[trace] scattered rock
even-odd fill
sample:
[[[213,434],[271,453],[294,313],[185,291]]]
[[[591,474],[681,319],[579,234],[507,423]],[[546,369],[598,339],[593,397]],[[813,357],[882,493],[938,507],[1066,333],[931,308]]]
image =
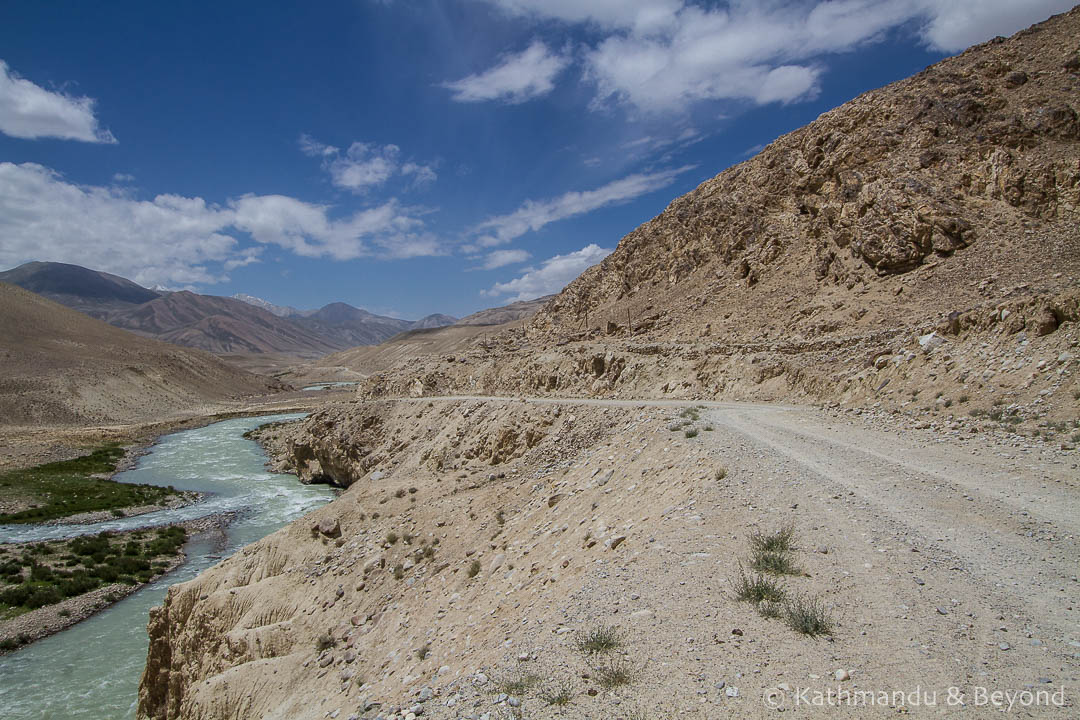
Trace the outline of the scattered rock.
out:
[[[332,538],[336,538],[341,536],[341,532],[339,519],[335,517],[336,518],[325,518],[319,521],[317,526],[318,532],[327,537]]]

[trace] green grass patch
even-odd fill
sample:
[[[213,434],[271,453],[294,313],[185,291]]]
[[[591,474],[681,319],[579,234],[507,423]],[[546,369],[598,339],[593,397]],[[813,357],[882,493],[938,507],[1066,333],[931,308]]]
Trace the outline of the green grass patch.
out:
[[[508,695],[519,696],[523,695],[527,692],[541,683],[544,679],[537,674],[527,673],[520,669],[517,669],[510,673],[495,679],[495,688],[500,692]]]
[[[752,551],[759,552],[788,553],[796,550],[795,539],[795,530],[793,525],[789,524],[771,533],[766,533],[756,530],[751,533],[749,540]]]
[[[750,565],[754,570],[775,575],[796,575],[801,574],[801,570],[795,563],[790,553],[773,551],[754,550],[750,559]]]
[[[634,679],[634,672],[628,661],[621,658],[611,658],[594,668],[598,684],[607,691],[617,687],[631,684]]]
[[[117,464],[124,455],[124,448],[114,445],[110,445],[95,450],[88,455],[70,460],[54,462],[29,468],[9,471],[0,475],[0,495],[25,502],[32,507],[15,512],[0,514],[0,524],[38,523],[86,512],[118,510],[122,508],[158,503],[179,492],[174,489],[138,484],[121,483],[92,476],[114,472]]]
[[[538,698],[549,706],[564,707],[570,704],[575,696],[575,687],[572,679],[568,678],[563,678],[545,683],[537,694]]]
[[[103,532],[97,535],[25,545],[0,545],[0,618],[10,617],[92,591],[113,583],[135,584],[148,582],[163,573],[175,556],[180,553],[187,538],[187,532],[180,525],[155,529],[116,533]]]

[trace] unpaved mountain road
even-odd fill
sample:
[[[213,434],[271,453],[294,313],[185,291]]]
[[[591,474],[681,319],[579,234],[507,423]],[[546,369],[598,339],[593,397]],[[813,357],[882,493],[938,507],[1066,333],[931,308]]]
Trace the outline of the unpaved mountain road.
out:
[[[773,529],[789,521],[796,525],[812,591],[830,599],[842,626],[833,649],[837,667],[858,666],[863,685],[894,687],[972,685],[1007,688],[1065,686],[1075,696],[1080,665],[1080,628],[1077,623],[1080,499],[1077,456],[1036,440],[1025,446],[1003,435],[906,428],[892,415],[869,417],[805,407],[725,402],[476,397],[463,399],[495,402],[623,407],[641,412],[670,408],[672,418],[684,407],[703,407],[695,439],[669,432],[670,448],[657,449],[653,438],[633,438],[622,447],[647,446],[632,465],[680,458],[685,473],[701,473],[703,456],[728,468],[728,476],[715,487],[688,489],[686,501],[668,513],[655,538],[666,548],[690,548],[722,558],[716,563],[679,552],[682,563],[638,561],[623,579],[593,585],[578,602],[603,607],[621,586],[650,588],[641,594],[674,615],[664,633],[694,638],[702,633],[701,616],[669,606],[696,607],[692,592],[659,599],[688,580],[685,565],[696,565],[694,583],[715,589],[730,583],[734,558],[745,550],[745,526]],[[800,679],[799,670],[779,658],[789,651],[799,656],[798,644],[785,641],[765,664],[789,668],[786,677]],[[650,657],[670,657],[677,666],[682,648],[651,639]],[[1060,709],[1026,708],[1032,717],[1052,717]],[[617,471],[636,477],[636,468],[616,457]],[[811,678],[822,667],[805,668]]]

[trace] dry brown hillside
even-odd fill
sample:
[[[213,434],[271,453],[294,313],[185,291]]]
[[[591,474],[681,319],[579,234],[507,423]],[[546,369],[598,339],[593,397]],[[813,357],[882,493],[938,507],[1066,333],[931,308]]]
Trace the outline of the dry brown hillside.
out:
[[[210,402],[271,391],[276,385],[273,380],[235,369],[208,354],[136,336],[20,288],[0,282],[0,425],[73,425],[154,420]]]
[[[656,315],[670,337],[703,333],[722,340],[807,339],[936,319],[941,312],[969,312],[988,305],[1016,283],[1040,283],[1032,290],[1053,290],[1077,278],[1080,263],[1077,224],[1080,195],[1080,126],[1076,109],[1080,100],[1080,58],[1076,41],[1080,27],[1080,11],[1076,10],[1014,36],[980,45],[908,79],[865,94],[772,143],[757,156],[718,175],[672,203],[661,215],[624,237],[613,254],[572,282],[534,323],[559,335],[580,327],[587,309],[593,322],[610,319],[626,327],[626,308],[637,318]]]
[[[580,276],[543,308],[527,327],[477,339],[451,363],[439,355],[404,359],[368,382],[366,396],[511,393],[646,398],[667,397],[831,401],[925,409],[940,395],[1010,403],[1043,403],[1038,412],[1074,413],[1078,388],[1065,370],[1076,353],[1076,322],[1080,315],[1080,122],[1075,108],[1080,107],[1080,10],[1074,10],[1011,37],[979,45],[905,80],[865,94],[772,143],[757,156],[712,178],[622,239],[612,255]]]

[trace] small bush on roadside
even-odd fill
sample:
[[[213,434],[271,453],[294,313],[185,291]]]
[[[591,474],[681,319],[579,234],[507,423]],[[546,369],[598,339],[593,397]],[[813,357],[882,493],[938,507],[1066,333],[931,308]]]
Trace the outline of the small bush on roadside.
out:
[[[790,553],[796,549],[795,540],[795,530],[793,524],[788,524],[772,533],[765,533],[757,529],[751,533],[749,540],[752,551],[759,552]]]
[[[621,636],[617,628],[613,626],[597,625],[593,627],[578,633],[575,642],[577,648],[583,655],[603,654],[617,649],[623,645]]]
[[[538,694],[539,699],[550,706],[564,707],[572,701],[575,695],[575,687],[572,679],[568,678],[562,678],[564,679],[554,680],[542,686]]]
[[[797,632],[812,637],[831,634],[833,627],[832,622],[822,600],[808,595],[799,595],[788,600],[784,612],[784,618],[789,627]]]
[[[598,684],[605,690],[609,690],[613,688],[630,684],[634,678],[634,673],[629,663],[621,657],[608,658],[608,660],[594,668]]]
[[[740,567],[739,573],[733,582],[734,593],[738,600],[757,604],[762,602],[781,603],[786,599],[786,592],[782,583],[766,575],[758,574],[748,574]]]
[[[524,694],[541,683],[543,679],[538,675],[527,673],[518,669],[507,675],[495,678],[494,687],[500,692],[508,695],[519,696]]]
[[[788,552],[779,552],[755,550],[751,556],[750,566],[755,570],[775,575],[796,575],[802,573]]]

